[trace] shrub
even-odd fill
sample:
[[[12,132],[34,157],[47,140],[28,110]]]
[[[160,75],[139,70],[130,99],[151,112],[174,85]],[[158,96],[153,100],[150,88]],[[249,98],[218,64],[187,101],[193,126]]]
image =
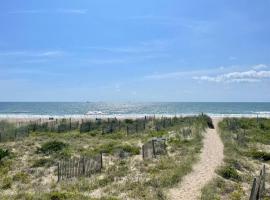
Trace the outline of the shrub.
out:
[[[140,148],[136,146],[127,145],[123,145],[125,146],[122,146],[122,150],[125,152],[131,153],[132,155],[136,155],[140,154]]]
[[[214,129],[214,125],[212,119],[212,118],[207,115],[203,115],[203,117],[207,124],[208,128],[213,129]]]
[[[249,155],[255,159],[266,161],[269,161],[270,159],[270,153],[269,153],[262,151],[253,150],[249,152]]]
[[[218,171],[218,174],[222,176],[223,178],[228,179],[234,180],[237,181],[241,179],[241,178],[238,173],[233,167],[229,166],[225,166],[221,167]]]
[[[17,182],[27,183],[29,179],[29,175],[25,173],[21,172],[18,173],[13,176],[13,181],[19,181]]]
[[[67,144],[59,141],[50,141],[45,143],[44,143],[41,148],[37,149],[39,150],[37,151],[45,154],[49,154],[61,151],[62,150],[68,146]]]
[[[63,200],[68,198],[68,195],[65,193],[57,192],[54,192],[50,193],[50,200]]]
[[[11,188],[12,184],[12,179],[9,177],[5,177],[2,182],[2,187],[1,188],[5,190],[6,189],[7,189]]]
[[[52,162],[52,160],[44,158],[40,158],[42,159],[35,160],[32,166],[34,168],[47,166],[51,164]]]
[[[134,121],[131,119],[126,119],[123,121],[127,124],[132,124]]]
[[[5,157],[9,156],[9,151],[8,150],[0,149],[0,161]]]

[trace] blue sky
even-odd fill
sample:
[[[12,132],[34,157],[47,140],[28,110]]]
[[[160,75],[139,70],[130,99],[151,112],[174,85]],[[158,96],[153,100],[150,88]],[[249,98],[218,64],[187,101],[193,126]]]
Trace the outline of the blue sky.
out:
[[[270,1],[266,0],[255,1],[241,0],[165,0],[139,0],[135,1],[117,0],[112,1],[104,0],[48,0],[44,1],[26,0],[11,0],[0,3],[0,101],[270,101],[270,14],[269,10]]]

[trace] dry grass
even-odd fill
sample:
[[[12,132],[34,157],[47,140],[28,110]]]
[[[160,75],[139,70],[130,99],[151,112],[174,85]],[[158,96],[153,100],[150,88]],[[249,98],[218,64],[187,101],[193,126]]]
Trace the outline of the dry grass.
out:
[[[224,155],[225,153],[224,165],[217,170],[218,178],[212,181],[202,189],[202,200],[225,199],[232,199],[234,200],[249,199],[253,178],[259,175],[259,171],[265,163],[269,171],[269,161],[268,156],[270,152],[269,149],[270,145],[269,141],[270,137],[270,119],[266,119],[246,118],[230,119],[225,119],[219,124],[221,137],[224,144]],[[269,187],[266,191],[266,196],[269,196]],[[266,178],[266,184],[269,185],[269,178]]]
[[[102,199],[106,200],[121,199],[167,199],[163,192],[165,189],[171,187],[181,181],[182,177],[191,171],[193,163],[198,159],[198,155],[202,146],[202,133],[208,124],[203,117],[191,117],[189,118],[183,118],[183,122],[172,127],[159,131],[152,130],[145,133],[140,133],[128,135],[124,132],[118,132],[110,134],[102,134],[94,132],[81,133],[76,130],[64,133],[42,132],[33,132],[27,137],[19,141],[0,143],[0,148],[10,151],[10,155],[3,158],[0,162],[0,199],[81,199]],[[95,174],[88,178],[75,178],[57,183],[56,170],[56,164],[58,160],[64,157],[70,157],[82,155],[92,155],[98,152],[104,152],[104,167],[101,173]],[[156,136],[162,136],[170,138],[167,142],[168,148],[168,154],[151,160],[144,161],[139,151],[143,143],[149,139]],[[180,130],[188,127],[192,128],[192,134],[187,138],[183,137]],[[130,157],[121,160],[118,156],[119,149],[130,152]]]

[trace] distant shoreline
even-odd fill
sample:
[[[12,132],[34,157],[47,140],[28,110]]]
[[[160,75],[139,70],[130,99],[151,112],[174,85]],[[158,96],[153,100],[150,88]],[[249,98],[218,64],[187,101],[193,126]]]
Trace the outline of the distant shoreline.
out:
[[[165,117],[172,117],[176,116],[179,117],[194,116],[202,114],[200,113],[193,113],[189,114],[174,114],[176,115],[168,114],[125,114],[119,115],[121,114],[109,115],[39,115],[17,114],[0,114],[0,120],[5,120],[10,121],[8,120],[25,121],[38,120],[40,119],[45,120],[49,120],[49,118],[56,119],[70,119],[74,120],[91,119],[101,118],[102,119],[110,118],[125,119],[132,119],[148,117],[154,117],[158,118]],[[267,113],[249,114],[221,114],[203,113],[213,118],[224,118],[228,117],[235,118],[242,118],[240,117],[249,118],[257,118],[255,117],[264,118],[270,118],[270,113],[266,112]]]

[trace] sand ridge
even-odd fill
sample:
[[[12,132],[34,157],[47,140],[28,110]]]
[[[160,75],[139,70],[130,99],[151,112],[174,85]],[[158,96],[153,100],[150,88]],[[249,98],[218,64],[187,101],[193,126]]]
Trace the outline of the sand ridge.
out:
[[[201,194],[201,190],[205,184],[216,176],[215,170],[218,166],[222,164],[224,155],[223,154],[223,144],[217,132],[218,122],[222,119],[218,118],[214,118],[213,122],[215,126],[215,129],[207,129],[206,133],[203,140],[204,145],[202,151],[200,155],[200,159],[198,163],[194,165],[192,172],[184,177],[182,181],[177,187],[173,188],[168,191],[168,195],[169,199],[174,200],[194,200],[199,199]]]

